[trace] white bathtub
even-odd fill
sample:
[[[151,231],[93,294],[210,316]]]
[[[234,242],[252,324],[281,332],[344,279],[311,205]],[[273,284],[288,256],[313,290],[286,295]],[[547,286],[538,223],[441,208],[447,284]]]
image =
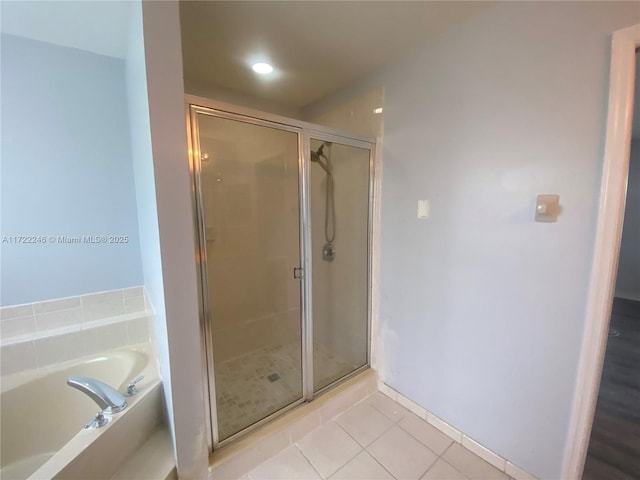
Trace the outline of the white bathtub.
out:
[[[152,391],[159,392],[159,381],[153,362],[149,360],[148,344],[120,349],[29,372],[24,372],[3,378],[0,394],[0,478],[7,480],[33,478],[65,478],[59,473],[68,470],[79,471],[73,464],[76,458],[86,456],[91,450],[91,445],[129,414],[130,420],[134,420],[136,407]],[[82,429],[85,425],[100,409],[87,395],[66,385],[67,376],[76,375],[96,378],[124,393],[128,382],[143,373],[146,377],[138,384],[140,393],[127,399],[128,407],[122,412],[112,416],[108,425],[98,429]],[[160,401],[155,401],[152,408],[160,409]],[[156,417],[160,418],[160,412],[152,412]],[[113,463],[114,458],[103,461]]]

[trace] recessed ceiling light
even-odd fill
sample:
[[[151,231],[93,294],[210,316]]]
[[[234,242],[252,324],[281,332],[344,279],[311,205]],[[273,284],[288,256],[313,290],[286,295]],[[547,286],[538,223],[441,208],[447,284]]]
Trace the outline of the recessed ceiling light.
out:
[[[379,108],[375,108],[374,111],[375,114],[379,114],[383,112],[383,108],[381,107],[377,107]]]
[[[273,72],[273,68],[270,64],[266,63],[254,63],[252,67],[253,71],[259,74],[268,74]]]

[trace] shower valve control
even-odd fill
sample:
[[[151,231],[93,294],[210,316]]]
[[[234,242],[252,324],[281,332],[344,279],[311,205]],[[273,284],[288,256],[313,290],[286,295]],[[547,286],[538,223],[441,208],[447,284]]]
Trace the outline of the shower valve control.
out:
[[[136,384],[142,380],[144,379],[144,375],[140,375],[129,383],[127,387],[127,391],[126,396],[133,396],[137,394],[138,392]]]
[[[294,267],[293,270],[293,275],[294,279],[301,279],[303,274],[303,269],[300,267]]]

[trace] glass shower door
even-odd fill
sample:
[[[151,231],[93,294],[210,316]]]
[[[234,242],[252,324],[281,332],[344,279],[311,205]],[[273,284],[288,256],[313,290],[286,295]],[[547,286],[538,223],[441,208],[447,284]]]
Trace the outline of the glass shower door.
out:
[[[368,330],[369,254],[370,166],[371,152],[370,148],[311,138],[310,193],[313,333],[313,388],[315,392],[368,364]]]
[[[200,250],[206,275],[203,281],[204,309],[208,315],[213,358],[217,428],[217,444],[302,398],[301,321],[301,283],[298,275],[300,264],[299,143],[298,131],[271,127],[268,122],[251,122],[193,107],[194,142],[200,157],[195,168],[199,192]]]

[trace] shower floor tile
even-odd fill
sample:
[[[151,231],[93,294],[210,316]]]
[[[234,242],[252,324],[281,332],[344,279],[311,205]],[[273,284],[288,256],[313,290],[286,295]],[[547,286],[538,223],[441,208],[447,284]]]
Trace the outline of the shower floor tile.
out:
[[[301,351],[299,341],[286,344],[268,347],[253,352],[247,355],[215,364],[215,375],[219,437],[223,440],[301,398],[302,394]],[[355,367],[324,346],[315,344],[314,349],[314,373],[321,386],[350,373]]]

